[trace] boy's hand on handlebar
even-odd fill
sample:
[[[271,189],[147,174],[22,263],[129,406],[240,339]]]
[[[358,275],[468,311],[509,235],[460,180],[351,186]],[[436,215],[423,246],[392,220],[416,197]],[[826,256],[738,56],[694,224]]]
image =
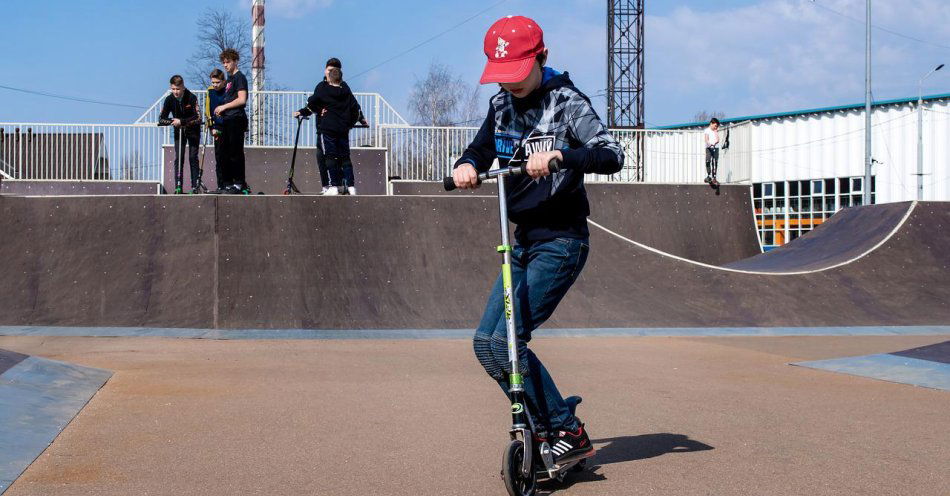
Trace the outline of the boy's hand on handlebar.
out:
[[[478,174],[475,168],[470,164],[463,164],[453,170],[453,179],[456,187],[460,189],[471,189],[478,188],[480,185],[478,181]]]
[[[563,160],[563,156],[559,150],[533,153],[529,156],[526,166],[526,172],[531,178],[535,179],[550,175],[549,166],[549,162],[553,159]]]

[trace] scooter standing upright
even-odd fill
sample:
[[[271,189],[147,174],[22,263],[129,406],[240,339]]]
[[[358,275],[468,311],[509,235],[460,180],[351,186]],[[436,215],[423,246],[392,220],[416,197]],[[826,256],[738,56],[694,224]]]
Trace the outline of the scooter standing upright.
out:
[[[300,190],[297,187],[294,182],[295,162],[298,148],[300,131],[304,120],[309,120],[308,116],[300,115],[296,117],[298,123],[293,150],[291,163],[288,176],[287,185],[283,193],[284,195],[301,194]]]
[[[174,166],[174,181],[175,185],[174,194],[183,194],[183,185],[182,172],[184,161],[184,156],[186,141],[184,134],[184,127],[180,126],[176,128],[172,127],[173,138],[175,137],[175,133],[179,133],[179,141],[176,147],[176,160]],[[173,119],[165,118],[158,121],[157,125],[163,127],[172,125]]]
[[[523,378],[518,357],[518,340],[515,321],[511,267],[511,257],[512,247],[509,240],[508,218],[504,176],[526,174],[526,165],[512,166],[505,167],[478,174],[478,183],[497,178],[497,187],[501,233],[501,245],[496,248],[503,258],[502,269],[504,311],[507,334],[508,358],[510,363],[509,386],[508,392],[511,404],[512,426],[509,432],[511,440],[504,452],[501,474],[508,492],[512,496],[534,496],[539,480],[549,479],[563,480],[569,470],[582,471],[586,464],[586,459],[574,460],[561,465],[556,465],[546,432],[541,431],[534,424],[526,402]],[[582,399],[576,395],[565,399],[572,414]],[[446,191],[453,191],[456,187],[452,177],[445,177],[442,182]],[[560,169],[560,160],[554,159],[547,164],[552,174]]]
[[[204,185],[202,180],[204,168],[204,162],[207,146],[207,138],[211,131],[209,126],[202,134],[201,153],[199,161],[199,168],[196,183],[194,186],[192,193],[203,194],[208,192],[208,188]]]

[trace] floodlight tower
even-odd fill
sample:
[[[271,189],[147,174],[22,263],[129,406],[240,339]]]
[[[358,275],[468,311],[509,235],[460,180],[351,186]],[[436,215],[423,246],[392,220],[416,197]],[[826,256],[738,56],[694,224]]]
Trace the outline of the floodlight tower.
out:
[[[642,129],[644,125],[644,0],[608,0],[607,19],[607,104],[608,126],[612,128],[633,128]],[[635,148],[636,152],[635,163],[631,165],[634,171],[634,180],[642,180],[643,154],[643,142],[641,133],[636,133]]]

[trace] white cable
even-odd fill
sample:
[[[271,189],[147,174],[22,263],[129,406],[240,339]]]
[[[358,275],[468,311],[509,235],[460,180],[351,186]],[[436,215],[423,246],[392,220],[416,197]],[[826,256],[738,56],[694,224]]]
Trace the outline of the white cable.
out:
[[[872,247],[857,256],[842,262],[826,267],[810,270],[782,272],[771,272],[736,269],[708,264],[685,258],[651,247],[635,241],[605,227],[590,219],[586,220],[588,223],[619,239],[656,254],[705,268],[722,271],[747,274],[777,276],[800,275],[815,273],[833,269],[850,264],[863,258],[879,248],[898,232],[906,222],[917,205],[916,199],[910,205],[905,214],[888,235]]]

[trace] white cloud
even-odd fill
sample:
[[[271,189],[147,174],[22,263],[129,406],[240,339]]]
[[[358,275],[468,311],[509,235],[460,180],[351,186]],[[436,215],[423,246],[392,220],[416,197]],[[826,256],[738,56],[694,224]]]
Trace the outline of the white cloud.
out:
[[[682,6],[665,16],[648,16],[646,20],[648,119],[687,120],[699,109],[724,111],[731,116],[779,111],[830,104],[854,103],[864,98],[864,25],[822,9],[808,0],[765,0],[752,5],[729,9],[711,8],[703,11]],[[900,97],[916,93],[917,72],[950,57],[950,50],[925,45],[878,30],[872,32],[874,85],[876,97]],[[916,2],[875,1],[873,24],[935,43],[950,45],[950,6],[944,0],[923,0]],[[865,2],[860,0],[818,0],[820,4],[862,21]],[[657,101],[658,93],[665,93],[665,97]]]

